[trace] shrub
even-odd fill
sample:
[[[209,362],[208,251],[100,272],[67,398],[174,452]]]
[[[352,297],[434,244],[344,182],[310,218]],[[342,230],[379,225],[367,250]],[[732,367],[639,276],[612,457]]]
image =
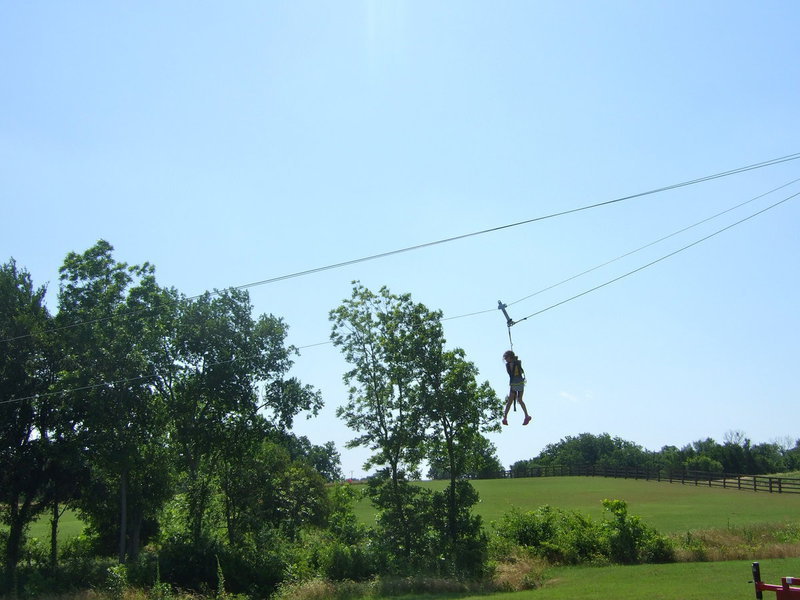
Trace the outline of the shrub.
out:
[[[639,517],[627,515],[627,504],[621,500],[611,500],[605,499],[602,503],[607,512],[612,515],[612,519],[604,522],[604,529],[608,540],[610,560],[617,563],[628,564],[651,562],[668,562],[674,559],[674,550],[669,540],[641,521]]]
[[[610,562],[628,564],[647,562],[666,562],[674,560],[674,551],[670,540],[645,524],[637,517],[627,515],[627,504],[620,500],[604,500],[603,505],[613,518],[597,522],[575,511],[565,511],[545,505],[536,510],[523,513],[516,509],[504,516],[495,527],[497,535],[506,541],[531,550],[536,555],[558,564],[604,564]]]

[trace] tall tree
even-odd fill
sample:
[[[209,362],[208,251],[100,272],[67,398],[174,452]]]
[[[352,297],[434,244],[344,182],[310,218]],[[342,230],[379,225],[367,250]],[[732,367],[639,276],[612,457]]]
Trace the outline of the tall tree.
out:
[[[360,435],[349,443],[349,447],[366,446],[374,452],[365,466],[385,467],[390,488],[373,483],[373,501],[384,503],[382,519],[388,536],[396,536],[409,557],[416,552],[413,534],[420,513],[412,515],[409,508],[422,502],[404,483],[402,473],[404,468],[415,470],[424,456],[445,457],[451,480],[445,504],[446,526],[439,532],[447,542],[445,552],[452,556],[463,536],[475,533],[474,523],[468,511],[477,498],[468,483],[459,481],[465,474],[472,454],[481,446],[481,432],[497,430],[500,404],[488,383],[478,384],[476,368],[465,359],[463,350],[446,351],[440,313],[412,301],[410,295],[393,295],[384,287],[376,294],[355,282],[351,298],[331,312],[333,343],[341,348],[347,360],[354,368],[343,377],[350,387],[348,403],[338,409],[338,416]]]
[[[446,456],[450,482],[446,491],[446,529],[440,533],[445,540],[444,551],[455,569],[472,572],[482,564],[469,564],[464,556],[480,556],[483,543],[480,530],[480,519],[471,515],[469,511],[478,498],[468,481],[463,480],[473,459],[486,441],[482,434],[499,430],[501,407],[499,400],[487,381],[478,385],[476,367],[466,359],[462,348],[430,355],[423,365],[425,375],[420,388],[420,402],[423,406],[430,433],[428,439],[432,456]],[[472,546],[466,553],[466,546]]]
[[[337,416],[359,435],[346,444],[351,448],[361,446],[369,448],[373,452],[363,467],[381,467],[380,473],[385,473],[386,481],[374,481],[370,488],[373,502],[382,512],[379,522],[383,540],[402,564],[399,568],[410,567],[415,558],[423,552],[424,535],[416,535],[420,519],[420,509],[414,508],[420,489],[407,486],[405,470],[416,471],[424,455],[426,423],[418,393],[425,356],[443,345],[439,315],[412,301],[409,294],[397,296],[384,287],[376,294],[355,281],[352,295],[329,314],[333,325],[331,338],[335,346],[340,347],[347,361],[354,367],[344,374],[344,381],[349,387],[348,402],[337,409]]]
[[[271,315],[263,315],[254,320],[248,292],[239,290],[226,290],[221,292],[207,293],[195,299],[180,298],[174,329],[174,343],[166,349],[170,368],[163,371],[156,384],[160,392],[168,401],[171,425],[171,442],[175,445],[184,477],[187,502],[186,525],[194,545],[198,544],[206,533],[207,519],[213,496],[219,485],[221,462],[229,450],[234,457],[241,451],[236,442],[243,423],[253,423],[259,413],[267,415],[273,427],[282,430],[290,428],[296,415],[305,410],[315,414],[321,406],[320,394],[289,375],[294,349],[284,344],[288,328],[282,320]]]
[[[333,327],[331,338],[335,346],[341,347],[346,360],[354,367],[344,374],[344,381],[349,387],[348,402],[337,409],[337,415],[359,435],[346,445],[351,448],[364,445],[373,452],[365,464],[366,469],[376,466],[388,468],[392,481],[396,482],[404,469],[416,470],[423,456],[425,428],[416,390],[419,385],[420,366],[432,346],[442,343],[439,316],[430,312],[422,305],[413,303],[409,295],[395,296],[385,286],[376,294],[356,282],[351,297],[329,314]]]
[[[9,528],[4,560],[8,590],[13,597],[17,590],[17,569],[25,528],[45,507],[49,464],[52,451],[47,436],[49,427],[54,420],[55,398],[48,393],[54,377],[53,362],[42,334],[51,326],[51,318],[44,303],[45,287],[35,288],[28,272],[17,267],[15,260],[0,266],[0,366],[0,515]]]
[[[116,531],[119,561],[138,553],[142,525],[148,513],[154,513],[168,497],[170,487],[162,477],[170,471],[163,449],[166,439],[164,403],[153,387],[156,366],[151,361],[160,342],[158,324],[165,314],[164,293],[156,283],[152,265],[129,266],[114,259],[112,246],[103,239],[83,253],[68,253],[61,270],[58,320],[64,332],[63,339],[68,354],[64,371],[64,381],[68,386],[84,390],[74,394],[70,402],[75,411],[76,428],[92,462],[94,494],[84,494],[82,507],[101,532]],[[119,516],[114,528],[110,528],[108,515],[112,510]]]

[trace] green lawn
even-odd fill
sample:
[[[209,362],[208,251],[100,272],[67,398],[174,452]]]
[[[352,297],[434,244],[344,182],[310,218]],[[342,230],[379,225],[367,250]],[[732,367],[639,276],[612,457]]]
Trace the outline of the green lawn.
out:
[[[751,581],[751,561],[730,561],[710,563],[678,563],[659,565],[620,566],[600,567],[564,567],[550,569],[547,573],[547,581],[541,589],[486,595],[408,595],[380,600],[439,600],[451,599],[468,600],[575,600],[731,600],[755,598],[754,586]],[[761,562],[762,579],[769,583],[780,583],[780,578],[786,576],[800,576],[800,559],[772,559]],[[771,592],[763,592],[765,600],[775,600],[776,596]]]
[[[601,501],[606,498],[622,499],[628,503],[630,513],[639,516],[662,533],[683,533],[690,530],[717,529],[767,523],[797,522],[800,517],[800,495],[779,495],[635,480],[581,477],[481,480],[472,482],[482,499],[476,508],[487,523],[498,519],[514,507],[529,511],[545,504],[579,511],[599,518],[602,514]],[[598,567],[559,567],[546,571],[544,587],[536,590],[486,595],[407,595],[402,600],[460,599],[465,600],[563,600],[571,599],[662,600],[750,599],[755,597],[753,585],[749,583],[751,560],[760,560],[763,579],[770,583],[779,583],[782,576],[800,576],[800,558],[780,559],[764,559],[755,556],[741,561]],[[61,520],[60,539],[77,535],[84,527],[76,514],[67,512]],[[47,540],[49,536],[49,519],[45,516],[32,526],[29,535]],[[357,513],[362,522],[373,522],[375,513],[366,499],[357,505]],[[436,489],[444,489],[446,482],[438,481],[419,484]],[[764,598],[771,600],[776,596],[765,592]]]
[[[645,522],[665,534],[708,529],[716,529],[766,523],[779,523],[800,518],[800,495],[759,493],[689,485],[662,483],[650,481],[584,477],[548,477],[490,480],[477,480],[472,482],[481,497],[476,509],[486,523],[499,519],[514,507],[524,510],[533,510],[546,503],[560,508],[576,510],[599,518],[603,512],[601,501],[606,498],[622,499],[628,503],[630,514],[642,517]],[[74,512],[67,511],[60,521],[59,539],[63,540],[82,533],[83,524]],[[30,537],[49,539],[49,517],[45,515],[32,525],[29,532]],[[363,498],[355,508],[361,522],[374,523],[375,512],[368,501]],[[420,484],[435,489],[443,489],[447,483],[443,481],[433,481]]]
[[[626,500],[630,513],[642,517],[645,522],[663,533],[680,533],[693,530],[726,528],[763,523],[779,523],[790,520],[797,520],[800,515],[800,495],[760,493],[699,486],[663,483],[652,481],[591,477],[546,477],[490,480],[477,480],[472,482],[481,497],[476,509],[486,523],[498,519],[514,507],[524,510],[533,510],[544,504],[579,511],[599,518],[603,512],[601,501],[606,498]],[[373,523],[375,514],[366,498],[357,505],[357,513],[362,522]],[[420,484],[436,489],[442,489],[447,482],[433,481]]]
[[[82,532],[85,525],[74,511],[67,510],[59,520],[59,526],[58,537],[60,542],[78,535]],[[49,543],[50,537],[50,519],[49,515],[42,515],[39,519],[32,523],[26,535],[31,538],[37,538]],[[0,525],[0,529],[7,530],[6,525]]]

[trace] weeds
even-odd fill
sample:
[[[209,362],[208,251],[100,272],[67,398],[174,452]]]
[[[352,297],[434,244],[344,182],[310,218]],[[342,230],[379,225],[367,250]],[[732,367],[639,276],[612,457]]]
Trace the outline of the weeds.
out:
[[[693,562],[739,560],[746,560],[756,556],[762,559],[795,557],[800,555],[800,525],[793,523],[788,523],[779,525],[767,524],[738,527],[730,526],[725,529],[706,530],[689,532],[683,535],[675,535],[671,536],[675,551],[675,559],[680,562]]]

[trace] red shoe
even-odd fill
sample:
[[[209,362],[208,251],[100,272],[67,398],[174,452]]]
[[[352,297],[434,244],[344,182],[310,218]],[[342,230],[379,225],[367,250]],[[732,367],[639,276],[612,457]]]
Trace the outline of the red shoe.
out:
[[[506,418],[503,418],[502,423],[502,424],[507,426],[508,424],[508,422]]]
[[[528,416],[526,416],[523,422],[523,426],[528,425],[532,418],[529,414]]]

